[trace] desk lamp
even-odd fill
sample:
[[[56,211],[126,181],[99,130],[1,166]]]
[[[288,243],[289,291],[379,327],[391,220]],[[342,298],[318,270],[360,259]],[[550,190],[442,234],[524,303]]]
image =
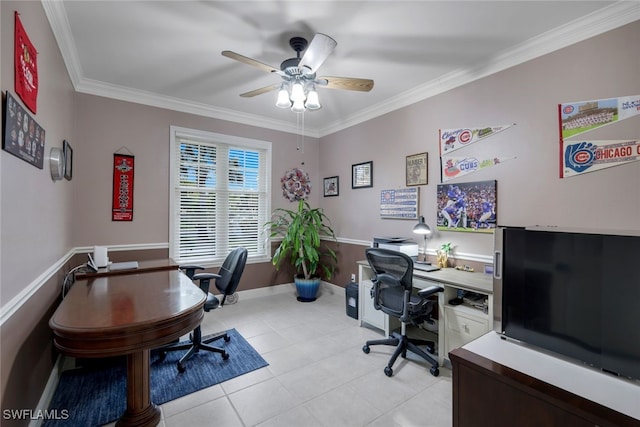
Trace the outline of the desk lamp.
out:
[[[427,241],[428,237],[433,233],[430,228],[425,222],[424,216],[420,216],[419,223],[414,226],[413,231],[414,233],[419,234],[424,236],[424,261],[417,260],[416,263],[427,264],[431,264],[427,260]]]

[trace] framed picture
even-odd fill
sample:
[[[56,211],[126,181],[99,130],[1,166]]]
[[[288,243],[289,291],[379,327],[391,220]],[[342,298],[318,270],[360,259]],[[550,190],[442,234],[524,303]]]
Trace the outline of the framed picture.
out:
[[[382,190],[380,198],[380,218],[397,219],[418,219],[419,201],[419,192],[420,188],[406,188],[404,189],[396,189]]]
[[[451,184],[438,184],[437,189],[437,229],[443,231],[457,231],[481,233],[493,233],[497,223],[497,180]]]
[[[67,140],[63,140],[63,150],[64,166],[65,164],[64,171],[64,175],[65,179],[70,180],[72,179],[73,159],[73,150]]]
[[[373,162],[371,161],[352,165],[352,189],[361,188],[373,187]]]
[[[426,185],[428,182],[428,152],[406,156],[406,186]]]
[[[45,138],[45,131],[21,105],[12,95],[8,90],[6,94],[5,116],[4,118],[5,130],[2,141],[2,149],[38,168],[43,169]]]
[[[324,178],[324,197],[337,196],[339,195],[339,177],[337,176],[332,177]]]

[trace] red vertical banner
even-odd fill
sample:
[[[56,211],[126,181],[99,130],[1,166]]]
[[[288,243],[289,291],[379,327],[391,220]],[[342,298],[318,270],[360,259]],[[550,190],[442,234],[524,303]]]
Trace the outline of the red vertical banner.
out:
[[[14,36],[15,46],[14,52],[15,78],[15,90],[26,106],[35,114],[36,112],[38,88],[37,51],[29,39],[27,34],[19,18],[17,10],[15,13],[15,32]]]
[[[112,216],[112,221],[132,221],[133,217],[134,163],[134,156],[130,155],[114,154],[113,183]]]

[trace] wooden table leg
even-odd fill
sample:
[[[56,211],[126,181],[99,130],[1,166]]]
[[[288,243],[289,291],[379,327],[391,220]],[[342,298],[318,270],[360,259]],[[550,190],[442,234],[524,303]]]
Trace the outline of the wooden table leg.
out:
[[[155,426],[160,422],[161,416],[160,410],[156,405],[151,402],[150,389],[150,350],[146,349],[141,351],[127,355],[127,409],[115,425],[124,427],[135,426]]]

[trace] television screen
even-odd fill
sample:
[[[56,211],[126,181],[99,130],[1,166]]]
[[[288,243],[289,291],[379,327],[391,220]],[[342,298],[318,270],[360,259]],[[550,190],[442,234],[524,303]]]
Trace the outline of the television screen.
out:
[[[502,252],[503,261],[502,280],[502,329],[506,336],[568,356],[611,373],[640,380],[640,310],[638,306],[640,299],[640,236],[527,230],[520,228],[507,228],[503,231]]]

